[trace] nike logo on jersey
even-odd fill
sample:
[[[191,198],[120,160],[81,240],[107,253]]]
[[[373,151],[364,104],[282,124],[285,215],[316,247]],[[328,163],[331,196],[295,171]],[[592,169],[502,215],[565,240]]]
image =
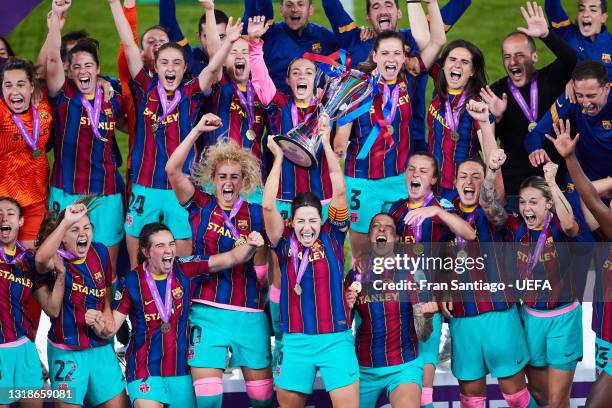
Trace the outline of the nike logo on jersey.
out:
[[[154,300],[148,300],[150,301],[145,301],[144,304],[146,306],[154,302]]]
[[[565,353],[565,357],[568,357],[574,354],[576,352],[572,352],[568,353]]]
[[[558,99],[556,102],[556,103],[559,108],[562,108],[563,106],[564,105],[560,103]]]
[[[524,358],[521,359],[516,362],[517,365],[521,364],[524,360]]]

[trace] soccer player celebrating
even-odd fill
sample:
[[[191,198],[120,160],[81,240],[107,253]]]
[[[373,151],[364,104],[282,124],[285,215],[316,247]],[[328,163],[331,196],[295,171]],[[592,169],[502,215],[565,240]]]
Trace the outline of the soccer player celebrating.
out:
[[[359,403],[359,369],[355,353],[348,305],[344,296],[343,245],[349,221],[344,176],[330,144],[330,133],[329,118],[322,116],[319,120],[318,132],[321,137],[332,181],[333,193],[327,221],[322,224],[320,198],[309,192],[297,194],[292,203],[292,227],[287,227],[276,207],[275,198],[279,185],[283,160],[283,152],[273,139],[268,139],[268,146],[274,155],[274,163],[265,186],[263,196],[264,216],[268,237],[277,254],[281,268],[281,329],[283,333],[283,348],[274,371],[278,400],[282,407],[303,407],[312,388],[317,369],[319,370],[334,407],[357,407]]]
[[[32,248],[45,213],[48,189],[49,164],[45,153],[47,143],[51,135],[52,117],[52,108],[45,96],[37,105],[32,100],[37,84],[34,66],[28,61],[17,59],[10,59],[0,73],[0,78],[2,85],[2,99],[0,103],[0,161],[0,173],[2,177],[0,184],[0,196],[13,197],[20,205],[23,210],[24,225],[19,228],[19,240],[28,248]]]
[[[540,291],[528,290],[523,293],[523,305],[521,312],[530,358],[526,371],[532,393],[539,405],[548,404],[555,407],[568,405],[575,368],[582,355],[582,320],[581,307],[573,292],[573,288],[562,283],[572,278],[564,270],[571,264],[565,243],[578,235],[579,227],[573,216],[573,210],[554,181],[556,165],[549,163],[544,167],[545,178],[537,176],[527,178],[520,187],[519,209],[520,215],[510,215],[503,209],[494,184],[496,174],[507,158],[501,149],[491,154],[480,198],[480,203],[491,224],[508,232],[500,236],[505,240],[517,243],[518,252],[513,253],[513,259],[522,279],[545,279],[551,282],[552,290]]]
[[[47,84],[54,109],[55,127],[54,150],[54,160],[49,198],[49,207],[58,212],[81,197],[92,194],[99,195],[99,203],[106,209],[92,216],[92,222],[98,226],[95,232],[95,241],[108,247],[113,269],[119,252],[119,244],[123,237],[123,206],[122,193],[124,184],[118,170],[121,164],[121,157],[115,134],[115,128],[124,124],[125,106],[123,98],[117,93],[108,101],[104,101],[102,88],[98,85],[99,65],[97,43],[92,40],[81,40],[68,53],[67,57],[70,80],[66,77],[60,54],[60,16],[69,9],[70,1],[59,7],[54,1],[47,43]]]
[[[272,374],[270,368],[270,338],[268,321],[264,311],[267,265],[267,253],[263,247],[257,254],[254,261],[226,268],[196,286],[190,318],[191,332],[203,334],[201,338],[191,343],[189,359],[199,406],[214,407],[221,406],[222,396],[222,377],[228,349],[232,352],[232,366],[241,366],[246,383],[247,393],[255,407],[266,407],[272,405]],[[265,230],[261,205],[247,203],[240,195],[248,195],[261,185],[260,164],[248,149],[240,148],[235,142],[221,143],[209,148],[204,157],[193,165],[192,174],[193,183],[182,171],[184,162],[197,138],[204,132],[210,132],[222,126],[220,118],[208,112],[199,122],[171,156],[166,166],[168,177],[178,200],[189,212],[194,244],[194,255],[211,255],[227,251],[233,247],[243,245],[250,232]],[[213,195],[205,193],[200,190],[211,185],[215,188]],[[236,331],[236,325],[245,329]]]
[[[436,64],[430,71],[435,81],[436,93],[428,111],[428,151],[434,155],[440,165],[441,178],[440,183],[440,196],[452,201],[456,195],[454,180],[457,165],[467,158],[476,155],[483,144],[479,122],[471,116],[466,108],[469,101],[478,97],[481,88],[486,85],[486,78],[484,57],[481,51],[473,44],[464,40],[455,40],[446,46],[440,57],[441,65]]]
[[[397,240],[397,235],[395,221],[389,214],[381,213],[374,216],[370,224],[368,236],[372,246],[372,251],[364,270],[352,270],[348,273],[345,286],[349,286],[349,303],[361,319],[356,331],[355,348],[360,368],[360,408],[374,408],[381,392],[385,389],[392,407],[419,407],[421,402],[421,392],[423,372],[423,363],[418,359],[417,338],[425,342],[431,333],[431,319],[438,306],[435,302],[419,303],[412,301],[408,294],[385,290],[376,290],[373,285],[373,280],[389,280],[397,282],[408,277],[410,272],[393,269],[387,269],[374,275],[372,262],[373,257],[382,260],[395,257],[394,246]]]
[[[103,404],[107,407],[123,407],[125,403],[125,381],[109,339],[100,338],[86,323],[85,315],[88,309],[94,309],[103,313],[105,319],[111,319],[112,277],[112,270],[108,251],[104,245],[92,242],[93,230],[86,205],[82,203],[70,205],[58,215],[54,212],[49,213],[42,225],[38,240],[39,245],[35,259],[37,272],[46,276],[52,269],[65,268],[65,286],[59,314],[51,319],[51,328],[48,341],[48,352],[51,384],[54,389],[70,389],[72,393],[58,399],[63,402],[82,405],[85,399],[94,407]],[[61,259],[57,257],[57,253],[61,254]]]
[[[603,179],[612,175],[612,163],[610,159],[612,155],[612,95],[608,81],[608,76],[603,64],[593,61],[584,61],[577,65],[572,74],[572,81],[577,103],[572,103],[563,93],[545,114],[538,124],[525,139],[525,147],[530,153],[530,161],[534,167],[551,160],[541,147],[545,134],[553,134],[553,125],[565,119],[569,119],[575,130],[580,136],[576,146],[575,155],[586,175],[591,180]]]
[[[386,209],[392,203],[407,195],[403,176],[410,153],[425,149],[425,140],[410,132],[409,124],[412,119],[411,90],[407,80],[407,73],[403,66],[405,57],[403,36],[396,32],[386,31],[377,37],[370,59],[359,68],[371,75],[379,75],[378,92],[375,96],[371,108],[355,120],[339,128],[334,143],[336,153],[343,153],[346,148],[345,174],[347,178],[351,215],[351,246],[354,258],[361,259],[361,250],[367,243],[367,229],[372,216]],[[431,30],[431,38],[419,41],[420,57],[425,67],[429,68],[434,62],[445,41],[445,32],[436,0],[428,3],[431,20],[430,29],[421,5],[410,3],[408,7],[410,21],[414,29],[426,32]]]
[[[545,10],[552,27],[576,52],[579,61],[589,60],[598,61],[604,64],[608,73],[608,78],[612,78],[612,37],[605,25],[608,17],[607,0],[578,0],[576,20],[576,24],[572,24],[562,5],[560,0],[545,0]]]
[[[520,184],[526,177],[537,174],[529,165],[528,155],[522,143],[530,130],[534,128],[539,120],[555,100],[565,89],[565,85],[570,79],[572,70],[576,63],[576,56],[572,49],[553,31],[549,30],[541,7],[534,3],[527,3],[527,9],[521,7],[521,11],[528,25],[526,29],[522,27],[507,36],[502,43],[502,56],[505,69],[508,75],[482,90],[481,97],[488,105],[496,120],[496,135],[500,138],[501,145],[508,157],[502,172],[507,193],[514,196],[518,194]],[[533,37],[539,37],[558,59],[538,71],[535,65],[539,58]],[[514,208],[515,203],[511,203]]]
[[[132,195],[125,224],[127,236],[126,241],[132,265],[135,268],[139,234],[143,225],[163,217],[177,240],[177,254],[182,255],[191,254],[190,233],[187,213],[179,204],[170,189],[165,170],[166,162],[168,158],[193,127],[194,117],[199,107],[199,95],[203,92],[208,92],[218,76],[223,62],[226,58],[232,44],[240,37],[241,23],[234,25],[228,24],[226,40],[207,68],[203,70],[197,78],[187,82],[182,82],[187,68],[184,52],[181,46],[175,43],[167,43],[160,47],[155,54],[155,66],[157,73],[152,76],[145,70],[139,50],[133,38],[131,30],[118,0],[108,0],[122,42],[124,47],[130,73],[135,80],[138,110],[136,136],[132,154]],[[189,167],[193,158],[193,150],[185,162],[185,172]]]
[[[389,211],[396,223],[396,228],[400,243],[413,244],[413,248],[408,248],[415,257],[424,253],[423,243],[447,242],[450,238],[449,231],[468,241],[476,237],[475,231],[471,225],[457,215],[446,211],[434,196],[433,190],[436,186],[440,177],[436,160],[434,156],[426,152],[418,152],[411,155],[409,159],[405,176],[405,181],[408,191],[408,198],[400,200],[394,203]],[[442,324],[442,318],[440,314],[435,314],[433,324],[433,332],[427,341],[419,341],[418,349],[420,358],[424,364],[424,372],[421,405],[432,407],[433,383],[438,356]],[[452,204],[448,203],[448,209],[452,209]]]
[[[108,323],[98,309],[87,310],[86,321],[99,336],[111,337],[129,316],[133,328],[127,354],[127,371],[128,389],[131,401],[137,406],[196,407],[196,401],[187,363],[188,357],[187,345],[203,334],[189,330],[188,314],[191,297],[190,285],[197,284],[211,273],[220,271],[248,261],[258,247],[263,245],[263,239],[258,232],[249,233],[246,244],[227,252],[204,257],[191,257],[177,260],[175,241],[168,227],[158,222],[145,225],[141,233],[138,258],[139,266],[122,277],[115,294],[113,320]],[[144,405],[152,402],[159,403],[154,405]]]

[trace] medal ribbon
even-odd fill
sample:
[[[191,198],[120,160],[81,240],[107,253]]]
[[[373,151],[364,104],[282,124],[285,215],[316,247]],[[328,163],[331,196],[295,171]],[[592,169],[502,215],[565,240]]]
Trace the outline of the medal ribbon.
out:
[[[247,117],[248,125],[248,129],[254,129],[255,116],[254,107],[254,89],[251,81],[248,81],[246,88],[246,98],[242,91],[240,90],[234,82],[232,82],[232,86],[234,91],[238,98],[241,106],[245,113]]]
[[[292,255],[293,267],[296,274],[296,284],[299,285],[302,279],[306,269],[309,262],[310,248],[305,248],[302,259],[299,265],[299,270],[298,267],[298,253],[299,249],[298,245],[298,241],[294,233],[290,238],[290,250]]]
[[[39,149],[38,143],[40,136],[40,120],[36,106],[32,104],[33,127],[31,136],[25,125],[19,116],[20,115],[14,114],[12,115],[12,119],[19,130],[24,140],[28,146],[33,152]]]
[[[450,101],[450,95],[446,98],[445,103],[445,114],[444,118],[450,130],[454,132],[458,130],[459,124],[460,108],[464,103],[467,97],[465,92],[463,92],[455,105],[456,111],[452,109]]]
[[[465,239],[458,235],[456,235],[456,241],[458,249],[461,250],[465,249],[467,242]],[[468,224],[472,225],[476,217],[476,209],[469,214],[469,215],[466,221]]]
[[[546,239],[546,231],[548,228],[552,218],[551,212],[547,212],[547,215],[535,247],[534,252],[529,254],[527,262],[527,276],[531,276],[531,274],[536,265],[539,261]]]
[[[160,81],[158,79],[157,89],[162,109],[162,115],[157,121],[158,125],[161,125],[166,118],[178,105],[182,97],[181,91],[177,88],[174,93],[174,96],[169,105],[168,98],[166,90],[163,87]]]
[[[242,197],[238,197],[232,207],[228,216],[222,208],[221,213],[224,219],[224,223],[226,227],[231,231],[232,237],[236,240],[240,239],[240,234],[237,229],[232,222],[232,220],[236,215],[240,209],[243,203]]]
[[[101,136],[98,126],[99,126],[101,109],[103,94],[101,87],[99,84],[96,88],[94,100],[92,108],[92,106],[87,98],[81,93],[79,94],[82,105],[85,110],[90,123],[90,126],[96,138],[103,141],[107,140]]]
[[[151,273],[148,268],[148,266],[144,266],[144,269],[147,286],[148,286],[153,296],[154,302],[159,313],[161,321],[164,323],[168,323],[171,315],[172,301],[171,295],[172,289],[173,270],[171,270],[167,277],[166,285],[165,298],[165,303],[162,302],[157,286],[155,283]]]
[[[538,97],[538,84],[537,82],[538,78],[537,73],[534,73],[530,86],[530,101],[531,103],[529,107],[525,100],[516,86],[512,82],[508,77],[507,84],[514,98],[517,102],[519,106],[528,120],[533,123],[537,121]]]
[[[3,245],[0,245],[0,259],[6,264],[13,265],[25,257],[27,250],[19,241],[16,241],[16,246],[19,250],[23,251],[18,255],[17,255],[10,261],[9,261],[5,252],[4,247]]]
[[[296,101],[292,101],[291,106],[291,111],[292,123],[295,128],[300,122],[299,117],[299,113],[298,108],[295,102]],[[304,118],[302,122],[307,122],[315,111],[317,109],[311,109],[312,107],[316,108],[317,104],[317,99],[313,96],[311,100],[311,105],[307,108],[307,113],[305,113]]]
[[[78,259],[78,257],[70,252],[62,248],[58,248],[56,252],[60,257],[70,262]]]
[[[415,239],[415,242],[421,242],[422,240],[422,224],[417,222],[421,220],[420,219],[416,219],[411,225]],[[427,207],[434,197],[432,191],[428,192],[424,200],[422,205],[419,208]],[[411,210],[413,209],[409,209],[409,211]]]

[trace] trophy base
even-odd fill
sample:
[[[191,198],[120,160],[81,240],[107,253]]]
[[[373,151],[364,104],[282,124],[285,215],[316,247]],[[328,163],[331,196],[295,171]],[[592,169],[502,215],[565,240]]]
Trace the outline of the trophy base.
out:
[[[286,158],[297,166],[310,170],[314,169],[317,165],[316,157],[303,146],[294,139],[279,135],[274,137],[274,139],[282,149]]]

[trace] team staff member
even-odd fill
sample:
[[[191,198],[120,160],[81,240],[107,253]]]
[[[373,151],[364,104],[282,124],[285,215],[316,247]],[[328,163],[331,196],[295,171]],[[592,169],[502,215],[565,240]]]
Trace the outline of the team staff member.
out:
[[[517,195],[520,184],[526,177],[536,174],[536,170],[529,166],[528,154],[523,146],[523,142],[530,129],[534,127],[546,111],[560,94],[565,91],[565,85],[571,77],[572,70],[576,63],[576,56],[572,49],[553,31],[548,30],[540,5],[527,3],[527,10],[520,8],[528,24],[528,29],[521,28],[516,32],[509,34],[502,43],[502,52],[503,64],[508,75],[481,91],[481,97],[488,105],[496,120],[496,136],[501,140],[501,145],[508,157],[502,172],[507,195]],[[539,36],[558,59],[538,71],[535,66],[539,58],[534,41],[530,34]],[[563,181],[563,174],[560,174],[559,182]]]
[[[579,61],[591,60],[600,62],[605,65],[609,79],[612,79],[612,38],[606,26],[608,15],[607,0],[577,0],[577,8],[576,23],[572,24],[562,5],[560,0],[545,0],[545,10],[550,22],[551,27],[575,50]]]
[[[287,69],[297,58],[301,58],[305,52],[328,55],[339,49],[334,33],[322,26],[309,22],[309,18],[313,15],[315,9],[312,0],[281,0],[280,13],[284,20],[283,22],[271,23],[274,19],[272,1],[268,0],[259,1],[255,0],[245,0],[245,14],[243,18],[245,22],[249,19],[256,16],[265,16],[265,20],[269,23],[269,30],[263,34],[263,51],[266,56],[266,65],[275,87],[285,94],[289,94],[292,90],[286,81]]]
[[[582,310],[571,285],[562,284],[572,279],[567,267],[571,264],[566,243],[581,233],[578,224],[574,219],[572,209],[555,182],[556,165],[548,162],[544,167],[545,178],[537,176],[527,178],[520,187],[519,209],[520,215],[509,215],[503,207],[495,190],[494,183],[496,173],[503,164],[506,157],[502,149],[491,154],[480,198],[480,202],[491,224],[503,230],[500,240],[516,243],[518,252],[512,258],[522,279],[545,279],[552,284],[552,290],[544,291],[527,290],[522,293],[523,303],[521,312],[530,358],[526,371],[532,393],[539,405],[548,404],[555,407],[568,405],[576,363],[582,358]]]
[[[223,373],[226,366],[226,356],[229,349],[232,353],[231,367],[241,366],[246,383],[247,394],[255,407],[265,407],[271,404],[273,384],[270,366],[270,338],[268,321],[264,311],[267,265],[267,253],[263,247],[257,254],[253,262],[247,262],[221,271],[195,286],[190,317],[191,331],[202,335],[190,345],[189,363],[191,367],[197,399],[207,407],[221,406]],[[236,246],[241,246],[252,231],[264,232],[262,209],[260,205],[245,201],[242,196],[247,196],[261,185],[260,164],[250,151],[239,147],[235,142],[219,143],[207,149],[205,156],[192,166],[192,179],[181,171],[184,162],[197,138],[203,133],[213,131],[222,126],[220,118],[209,112],[201,120],[174,152],[168,161],[166,168],[170,182],[178,200],[188,211],[193,237],[194,255],[211,255],[227,251]],[[204,193],[202,189],[212,185],[214,189],[212,194]]]
[[[71,2],[58,7],[54,2],[47,42],[47,84],[54,109],[55,127],[54,150],[54,161],[48,205],[55,211],[60,211],[85,195],[98,195],[98,203],[106,209],[92,216],[94,222],[98,227],[95,232],[95,241],[108,247],[113,269],[119,252],[119,244],[124,234],[123,228],[124,218],[122,194],[125,184],[119,172],[121,157],[114,130],[119,126],[124,128],[126,111],[123,97],[118,92],[108,101],[104,101],[102,87],[98,84],[99,66],[97,42],[87,39],[79,41],[67,54],[69,77],[65,74],[60,53],[61,40],[60,25],[60,16],[68,11]]]
[[[31,100],[37,85],[34,65],[27,61],[18,59],[10,59],[0,73],[0,78],[2,85],[2,98],[0,106],[0,172],[2,176],[0,183],[0,196],[13,197],[23,209],[24,223],[19,230],[19,239],[28,248],[32,248],[46,210],[48,190],[49,164],[46,155],[46,146],[51,134],[52,120],[52,108],[45,96],[37,105]]]
[[[136,136],[133,151],[133,163],[139,166],[131,168],[132,198],[126,219],[127,244],[131,263],[135,268],[139,233],[143,225],[163,217],[177,239],[177,250],[179,255],[187,255],[191,253],[190,230],[186,212],[178,203],[170,189],[165,170],[167,159],[192,128],[199,105],[201,94],[209,91],[212,83],[218,78],[221,66],[229,51],[232,43],[239,39],[241,24],[229,25],[226,34],[230,34],[219,51],[205,70],[196,78],[187,82],[183,82],[186,69],[186,59],[182,47],[175,43],[167,43],[160,47],[155,54],[155,65],[157,73],[152,76],[145,68],[138,48],[133,38],[129,24],[125,18],[119,0],[111,0],[109,3],[121,40],[124,45],[128,66],[136,87],[138,110]],[[189,167],[193,157],[192,151],[185,164],[185,172]]]
[[[545,151],[541,149],[546,134],[553,134],[553,125],[565,119],[569,119],[573,129],[580,135],[576,147],[575,155],[586,175],[591,181],[612,176],[612,110],[612,98],[607,73],[602,63],[591,61],[584,61],[577,65],[572,74],[572,81],[577,103],[573,103],[563,94],[559,97],[539,122],[537,127],[533,129],[525,139],[525,148],[530,154],[530,161],[533,166],[537,166],[550,160]]]
[[[111,319],[112,277],[112,270],[108,251],[104,245],[92,242],[94,227],[91,223],[85,203],[71,204],[58,215],[52,211],[44,220],[38,239],[39,246],[35,258],[37,272],[45,276],[58,267],[66,269],[64,294],[59,299],[59,314],[51,319],[48,343],[48,354],[51,384],[54,389],[62,389],[69,388],[73,392],[58,400],[68,403],[82,405],[86,399],[93,407],[103,404],[110,408],[125,406],[125,381],[114,351],[108,339],[101,338],[87,325],[85,316],[88,309],[96,309],[103,313],[105,319]],[[58,250],[61,258],[57,256]]]
[[[333,192],[327,221],[322,223],[320,198],[309,192],[298,194],[292,203],[292,228],[287,227],[276,207],[275,197],[278,190],[284,153],[273,139],[269,139],[269,147],[276,159],[266,182],[263,195],[264,219],[271,246],[275,247],[281,269],[281,285],[280,302],[283,345],[274,373],[278,400],[282,407],[304,407],[307,396],[311,393],[317,369],[319,370],[334,407],[357,407],[359,403],[359,370],[355,353],[348,305],[344,296],[343,245],[349,222],[344,178],[339,163],[331,147],[329,117],[320,117],[318,131],[321,137],[332,180]]]

